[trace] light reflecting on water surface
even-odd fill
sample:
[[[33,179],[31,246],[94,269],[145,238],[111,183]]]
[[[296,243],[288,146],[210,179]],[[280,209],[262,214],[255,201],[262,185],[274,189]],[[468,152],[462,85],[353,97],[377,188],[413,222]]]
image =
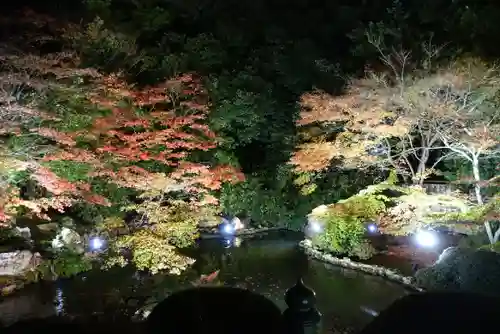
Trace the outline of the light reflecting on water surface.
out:
[[[18,294],[0,301],[0,322],[9,323],[20,318],[58,314],[65,314],[73,316],[83,316],[93,314],[127,313],[132,314],[143,305],[166,297],[174,291],[192,286],[192,282],[201,275],[220,270],[217,283],[249,289],[263,295],[272,300],[281,308],[285,308],[283,297],[286,289],[294,285],[298,276],[304,274],[304,282],[317,292],[318,307],[324,316],[324,322],[326,327],[340,319],[341,323],[363,325],[372,319],[374,312],[378,312],[406,293],[403,287],[376,277],[314,261],[308,260],[296,247],[299,236],[276,234],[263,239],[249,240],[238,240],[237,247],[226,248],[216,240],[205,241],[195,253],[197,261],[192,268],[182,275],[176,277],[161,275],[152,276],[135,273],[126,269],[119,269],[90,273],[76,279],[62,281],[53,285],[48,299],[49,288],[37,286],[27,288]]]

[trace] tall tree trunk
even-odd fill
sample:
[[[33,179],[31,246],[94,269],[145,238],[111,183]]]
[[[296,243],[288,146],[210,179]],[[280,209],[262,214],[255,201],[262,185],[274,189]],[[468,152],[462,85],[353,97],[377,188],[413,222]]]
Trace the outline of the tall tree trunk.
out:
[[[427,168],[427,163],[429,159],[429,149],[427,148],[422,148],[421,155],[419,159],[419,162],[416,173],[418,184],[418,185],[423,186],[424,180],[425,182],[426,177],[425,173]]]
[[[483,198],[481,192],[481,179],[479,167],[479,163],[478,156],[474,155],[472,158],[472,166],[474,181],[474,189],[476,200],[478,205],[483,205],[484,203]],[[491,224],[487,219],[484,223],[485,229],[489,240],[492,245],[497,242],[500,236],[500,228],[494,235]]]
[[[484,204],[481,192],[481,183],[480,185],[481,178],[479,168],[479,162],[477,157],[473,157],[472,162],[472,166],[474,181],[474,189],[476,200],[478,205],[482,205]]]

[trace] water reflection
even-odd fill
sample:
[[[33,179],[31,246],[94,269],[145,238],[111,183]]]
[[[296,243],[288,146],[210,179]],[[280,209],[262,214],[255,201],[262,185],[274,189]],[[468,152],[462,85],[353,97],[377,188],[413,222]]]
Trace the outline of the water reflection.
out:
[[[304,281],[317,292],[318,309],[323,313],[326,326],[341,319],[342,323],[363,325],[373,317],[361,308],[369,309],[378,312],[406,293],[402,287],[375,277],[309,260],[296,246],[300,236],[276,234],[267,238],[251,240],[239,240],[236,247],[222,248],[219,240],[209,240],[203,243],[194,251],[197,261],[193,267],[181,276],[151,275],[135,273],[131,270],[118,268],[105,272],[88,273],[85,278],[81,277],[52,286],[52,313],[80,316],[95,314],[106,314],[112,316],[118,313],[132,315],[143,305],[164,298],[176,290],[192,287],[192,282],[204,274],[209,274],[220,269],[215,284],[228,285],[249,289],[265,296],[272,300],[281,308],[285,308],[283,297],[286,290],[293,285],[299,275],[304,275]],[[21,316],[31,317],[38,311],[27,305],[30,311],[22,310],[13,303],[7,305],[7,301],[26,296],[43,304],[48,289],[34,286],[0,303],[0,322],[10,322]]]
[[[65,307],[64,306],[64,301],[63,290],[59,287],[58,286],[55,290],[54,303],[55,311],[57,315],[63,315]]]

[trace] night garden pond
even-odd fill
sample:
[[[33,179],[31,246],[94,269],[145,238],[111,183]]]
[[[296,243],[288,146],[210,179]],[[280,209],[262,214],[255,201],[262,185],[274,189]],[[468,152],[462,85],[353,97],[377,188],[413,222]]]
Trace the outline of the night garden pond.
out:
[[[317,292],[318,306],[323,315],[323,327],[327,329],[337,322],[350,326],[361,327],[373,318],[366,310],[380,311],[408,292],[404,288],[381,278],[307,259],[297,245],[304,235],[297,233],[277,231],[265,235],[241,240],[235,246],[228,248],[218,239],[205,240],[200,242],[195,250],[187,251],[197,258],[197,262],[187,271],[179,276],[137,274],[128,269],[114,269],[107,271],[91,272],[73,279],[31,286],[10,297],[3,299],[0,303],[0,319],[4,324],[11,323],[21,318],[47,316],[57,313],[76,317],[100,314],[107,316],[115,316],[123,314],[133,315],[139,308],[162,299],[175,291],[192,286],[201,275],[206,275],[220,270],[216,280],[212,283],[246,288],[263,295],[275,302],[280,308],[285,309],[284,294],[286,290],[294,285],[298,277],[304,272],[304,282]]]

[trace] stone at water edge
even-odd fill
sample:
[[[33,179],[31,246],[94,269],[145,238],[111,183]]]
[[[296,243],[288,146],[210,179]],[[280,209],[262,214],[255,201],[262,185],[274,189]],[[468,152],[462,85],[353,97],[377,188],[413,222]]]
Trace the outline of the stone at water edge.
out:
[[[52,241],[51,244],[54,249],[60,249],[65,247],[79,254],[83,254],[85,250],[83,243],[83,238],[75,231],[64,226]]]
[[[142,321],[146,319],[151,313],[158,303],[159,302],[153,302],[148,304],[138,309],[132,317],[132,320],[135,321]]]
[[[41,262],[41,257],[39,253],[33,253],[28,250],[19,250],[17,251],[0,253],[0,296],[6,296],[11,294],[15,291],[22,288],[27,282],[31,282],[33,278],[29,275],[35,271],[35,270]]]
[[[40,253],[33,253],[28,250],[21,250],[12,252],[0,253],[0,276],[20,276],[24,275],[28,271],[34,269],[40,264],[41,258]]]
[[[58,224],[56,223],[46,223],[44,224],[38,224],[37,227],[40,232],[45,233],[56,233],[58,228]]]
[[[13,230],[14,235],[20,237],[26,241],[31,242],[31,231],[29,227],[19,228],[21,227],[16,226]]]
[[[245,226],[238,217],[234,217],[232,221],[234,225],[234,227],[236,231],[242,230],[246,227]]]
[[[22,285],[17,284],[15,283],[11,283],[13,284],[5,285],[1,285],[0,283],[0,296],[7,296],[11,294],[17,290],[22,288]]]
[[[214,220],[205,219],[203,220],[202,220],[198,223],[198,227],[202,229],[209,229],[216,228],[220,223],[220,221],[218,220],[212,219]]]

